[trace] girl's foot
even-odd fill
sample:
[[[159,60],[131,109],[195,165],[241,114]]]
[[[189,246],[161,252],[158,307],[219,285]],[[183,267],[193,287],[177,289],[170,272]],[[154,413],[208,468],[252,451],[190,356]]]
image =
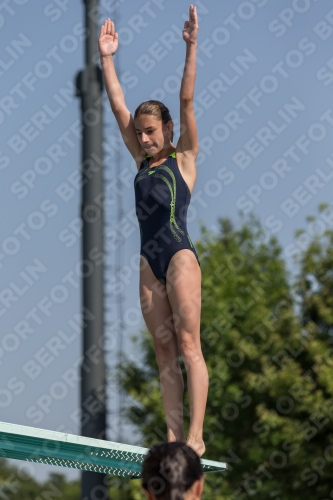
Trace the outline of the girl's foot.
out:
[[[189,436],[188,436],[186,444],[192,448],[198,455],[200,457],[204,454],[205,450],[206,450],[204,440],[203,442],[202,438],[197,438]]]

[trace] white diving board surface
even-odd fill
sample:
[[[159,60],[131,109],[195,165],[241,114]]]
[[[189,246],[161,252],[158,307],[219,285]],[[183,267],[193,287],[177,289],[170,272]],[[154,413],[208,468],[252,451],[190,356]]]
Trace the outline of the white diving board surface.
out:
[[[141,468],[143,460],[149,449],[113,442],[74,435],[13,424],[0,422],[0,457],[15,459],[84,470],[134,478],[141,478]],[[213,472],[226,471],[227,463],[201,459],[201,464],[204,472]]]

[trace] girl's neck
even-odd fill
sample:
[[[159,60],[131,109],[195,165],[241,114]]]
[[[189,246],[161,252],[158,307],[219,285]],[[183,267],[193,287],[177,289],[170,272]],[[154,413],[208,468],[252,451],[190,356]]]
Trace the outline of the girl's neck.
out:
[[[158,153],[152,156],[150,156],[152,159],[152,163],[157,162],[168,157],[175,151],[175,147],[171,144],[171,145],[164,149],[163,149]]]

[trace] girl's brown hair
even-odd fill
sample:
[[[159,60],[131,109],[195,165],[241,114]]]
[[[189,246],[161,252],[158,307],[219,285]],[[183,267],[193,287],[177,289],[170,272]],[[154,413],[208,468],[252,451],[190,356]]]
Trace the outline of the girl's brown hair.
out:
[[[135,111],[134,116],[136,118],[142,115],[151,115],[155,117],[163,123],[166,124],[172,119],[169,110],[162,102],[155,100],[151,100],[143,102],[139,105]],[[174,133],[172,130],[171,137],[171,142],[173,141]]]
[[[200,459],[194,450],[186,445],[184,442],[177,442],[160,443],[153,446],[145,457],[142,466],[142,486],[148,491],[154,494],[157,500],[183,500],[185,492],[190,489],[195,481],[200,480],[203,475]]]

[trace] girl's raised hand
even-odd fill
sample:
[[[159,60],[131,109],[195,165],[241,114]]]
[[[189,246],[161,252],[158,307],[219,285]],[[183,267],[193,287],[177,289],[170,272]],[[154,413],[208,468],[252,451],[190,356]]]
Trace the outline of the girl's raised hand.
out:
[[[118,33],[115,32],[114,24],[110,19],[106,19],[100,30],[99,45],[100,56],[111,56],[117,51],[118,47]]]
[[[189,10],[189,20],[185,21],[184,26],[183,33],[182,31],[184,41],[187,43],[195,43],[197,39],[199,25],[198,27],[198,21],[196,8],[195,6],[191,4]]]

